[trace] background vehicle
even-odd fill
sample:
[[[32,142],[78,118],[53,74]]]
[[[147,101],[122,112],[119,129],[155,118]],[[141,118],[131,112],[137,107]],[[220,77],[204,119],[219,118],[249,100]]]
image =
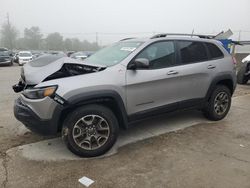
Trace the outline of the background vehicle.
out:
[[[247,84],[247,83],[250,78],[250,55],[247,56],[247,57],[242,60],[242,65],[239,70],[237,74],[237,82],[240,84]]]
[[[7,65],[12,66],[13,64],[13,58],[11,54],[12,53],[7,50],[0,50],[0,65]]]
[[[44,55],[44,53],[40,51],[34,51],[30,52],[32,53],[32,59],[35,59],[43,55]]]
[[[33,58],[32,57],[32,53],[29,51],[20,51],[18,54],[18,63],[20,66],[26,64],[24,63],[30,62]]]
[[[18,63],[18,53],[15,53],[13,57],[13,62]]]
[[[92,55],[93,53],[94,55],[94,52],[88,51],[84,51],[82,52],[77,52],[70,55],[70,57],[76,59],[83,60]]]
[[[69,58],[74,52],[75,54],[75,51],[69,51],[67,52],[66,53]]]
[[[56,55],[60,54],[65,56],[66,57],[67,56],[64,52],[60,51],[48,51],[44,52],[45,54]]]
[[[10,51],[6,48],[0,47],[0,51]]]
[[[130,123],[134,121],[163,113],[190,108],[202,110],[208,119],[216,121],[223,119],[227,114],[231,105],[231,97],[235,89],[236,83],[235,65],[231,55],[223,47],[221,43],[215,40],[205,39],[201,36],[195,37],[175,37],[168,34],[161,34],[148,39],[131,39],[118,42],[97,52],[82,62],[69,58],[60,58],[53,61],[46,61],[38,65],[33,62],[26,64],[23,68],[21,75],[21,81],[12,88],[17,92],[22,91],[20,98],[16,99],[14,110],[16,118],[22,122],[31,130],[44,134],[55,134],[62,130],[62,136],[68,148],[74,153],[80,156],[89,157],[101,155],[110,149],[117,139],[119,128],[127,128]]]

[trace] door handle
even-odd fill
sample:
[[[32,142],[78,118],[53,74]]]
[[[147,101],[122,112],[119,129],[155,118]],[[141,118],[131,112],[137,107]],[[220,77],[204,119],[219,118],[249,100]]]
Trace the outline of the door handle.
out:
[[[217,67],[214,65],[208,65],[207,69],[208,68],[209,69],[213,69]]]
[[[173,75],[178,74],[178,72],[173,70],[171,71],[170,71],[166,74],[169,75]]]

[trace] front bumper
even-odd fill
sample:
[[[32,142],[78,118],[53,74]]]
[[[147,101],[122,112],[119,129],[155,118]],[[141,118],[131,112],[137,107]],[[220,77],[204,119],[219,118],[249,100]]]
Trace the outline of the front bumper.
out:
[[[0,61],[0,65],[7,65],[11,64],[12,61],[11,60],[7,60],[5,61]]]
[[[17,98],[19,99],[15,100],[14,109],[14,114],[17,120],[21,121],[28,129],[39,134],[46,135],[56,135],[58,131],[59,114],[58,112],[54,114],[52,118],[47,120],[42,119],[36,115],[34,111],[29,107],[23,103],[22,104],[21,98]]]
[[[22,65],[23,65],[31,61],[32,60],[24,60],[20,59],[22,60],[19,59],[19,64]]]

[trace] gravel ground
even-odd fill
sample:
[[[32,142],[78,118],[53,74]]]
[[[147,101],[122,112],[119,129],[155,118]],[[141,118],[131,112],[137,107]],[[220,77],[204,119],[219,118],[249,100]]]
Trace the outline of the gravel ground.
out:
[[[234,97],[241,96],[245,95],[250,94],[250,83],[249,81],[247,85],[237,85],[236,92],[235,90]]]

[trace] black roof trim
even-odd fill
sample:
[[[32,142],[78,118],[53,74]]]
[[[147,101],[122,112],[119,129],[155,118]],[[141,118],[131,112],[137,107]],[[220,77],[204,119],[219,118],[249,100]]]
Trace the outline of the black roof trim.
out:
[[[192,34],[176,33],[161,33],[163,34],[158,34],[151,37],[151,39],[164,37],[171,36],[186,36],[193,37],[193,36],[206,39],[212,39],[216,36],[212,35],[206,35]]]

